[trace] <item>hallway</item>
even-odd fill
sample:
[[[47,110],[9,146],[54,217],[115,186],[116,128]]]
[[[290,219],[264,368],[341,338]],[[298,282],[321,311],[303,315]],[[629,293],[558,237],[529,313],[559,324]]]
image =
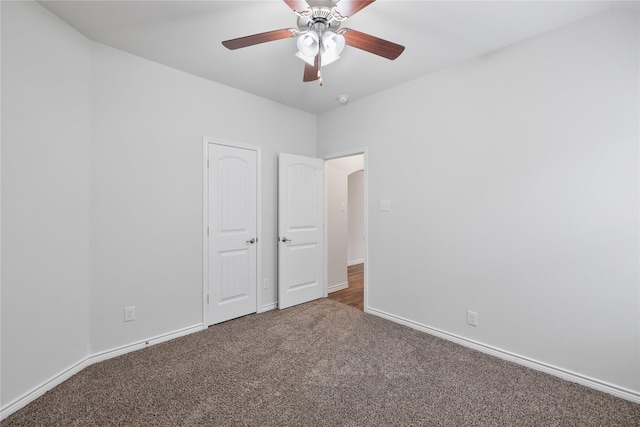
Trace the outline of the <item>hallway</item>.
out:
[[[349,288],[338,291],[329,294],[328,298],[344,304],[350,305],[364,312],[364,263],[351,266],[348,267],[348,280]]]

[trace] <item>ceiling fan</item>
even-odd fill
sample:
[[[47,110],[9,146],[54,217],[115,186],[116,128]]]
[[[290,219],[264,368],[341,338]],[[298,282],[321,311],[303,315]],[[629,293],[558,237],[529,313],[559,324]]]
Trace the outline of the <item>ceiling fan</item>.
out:
[[[283,0],[297,15],[297,28],[286,28],[223,41],[223,46],[233,50],[267,42],[288,38],[297,37],[297,56],[305,61],[303,81],[307,82],[318,80],[323,85],[321,68],[338,59],[340,54],[346,45],[354,47],[389,59],[394,60],[404,51],[405,47],[371,35],[347,28],[341,28],[342,22],[376,0]]]

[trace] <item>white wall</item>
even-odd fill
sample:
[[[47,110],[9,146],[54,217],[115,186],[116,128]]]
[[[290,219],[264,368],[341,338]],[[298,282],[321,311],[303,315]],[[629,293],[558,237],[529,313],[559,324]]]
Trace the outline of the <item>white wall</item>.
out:
[[[36,3],[2,2],[2,224],[1,391],[2,406],[87,356],[89,341],[89,191],[90,139],[89,119],[90,45],[88,41]]]
[[[198,324],[202,322],[202,176],[203,136],[262,146],[262,249],[263,277],[270,279],[271,289],[262,290],[262,306],[275,303],[276,239],[276,165],[278,151],[313,156],[316,151],[316,116],[201,79],[89,41],[35,2],[2,2],[2,365],[2,407],[46,383],[89,356]],[[123,323],[123,307],[136,305],[136,321]]]
[[[327,161],[334,167],[343,170],[346,174],[350,174],[356,171],[364,169],[364,154],[356,154],[343,157],[333,158]]]
[[[277,153],[282,152],[313,156],[315,152],[316,116],[180,72],[102,45],[93,47],[93,129],[92,186],[95,196],[92,206],[92,351],[96,352],[156,334],[196,324],[202,321],[202,136],[262,146],[262,244],[263,278],[269,278],[270,289],[262,291],[262,306],[276,302],[276,207],[276,177]],[[122,322],[123,307],[136,305],[136,322]]]
[[[365,257],[364,242],[364,171],[360,170],[352,173],[348,175],[348,214],[347,227],[348,231],[347,254],[348,265],[354,265],[363,262]]]
[[[368,146],[369,206],[369,309],[411,321],[628,390],[640,397],[639,199],[638,16],[613,11],[587,19],[471,61],[424,77],[319,116],[319,154]],[[466,310],[478,311],[479,327],[466,326]],[[379,199],[391,199],[391,212],[378,212]]]
[[[326,211],[327,241],[327,284],[329,292],[342,289],[348,286],[347,276],[348,216],[347,208],[348,200],[348,174],[343,170],[333,165],[337,160],[330,160],[325,163],[325,168],[327,200]]]

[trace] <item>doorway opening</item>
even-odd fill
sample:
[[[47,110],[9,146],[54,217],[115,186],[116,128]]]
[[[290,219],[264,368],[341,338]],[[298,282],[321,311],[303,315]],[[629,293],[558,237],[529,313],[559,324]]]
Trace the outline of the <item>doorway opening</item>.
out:
[[[328,298],[354,307],[366,312],[366,288],[365,283],[366,261],[366,181],[365,154],[362,149],[352,153],[347,153],[329,158],[325,158],[326,218],[326,274]]]

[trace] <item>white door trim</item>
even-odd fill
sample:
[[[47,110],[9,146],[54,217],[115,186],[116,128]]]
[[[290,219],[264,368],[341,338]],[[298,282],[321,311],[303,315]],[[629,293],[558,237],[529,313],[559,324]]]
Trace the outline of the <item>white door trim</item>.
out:
[[[209,292],[209,270],[208,225],[209,214],[208,210],[209,200],[209,190],[208,169],[209,147],[210,144],[222,145],[256,151],[257,192],[256,197],[257,218],[256,229],[257,243],[256,253],[257,259],[256,270],[257,274],[256,287],[256,312],[260,311],[261,292],[262,288],[259,284],[262,273],[262,240],[261,220],[262,216],[261,211],[262,201],[261,154],[261,148],[258,146],[235,142],[209,137],[203,137],[203,154],[202,173],[203,185],[202,242],[203,254],[202,263],[203,267],[202,284],[202,318],[205,329],[209,324],[208,296]]]
[[[369,239],[368,235],[369,199],[369,172],[367,146],[351,149],[334,153],[326,154],[321,158],[325,161],[338,158],[362,154],[364,157],[364,237],[365,241],[364,250],[364,312],[370,312],[368,301],[369,275],[369,263],[365,260],[369,260]],[[324,287],[325,297],[328,295],[328,279],[329,275],[328,268],[328,249],[329,245],[325,243],[325,259],[324,263],[325,275]],[[328,191],[325,191],[325,242],[329,241],[326,224],[328,216],[327,205],[328,207]],[[327,178],[325,173],[325,188],[327,187],[326,180]]]

